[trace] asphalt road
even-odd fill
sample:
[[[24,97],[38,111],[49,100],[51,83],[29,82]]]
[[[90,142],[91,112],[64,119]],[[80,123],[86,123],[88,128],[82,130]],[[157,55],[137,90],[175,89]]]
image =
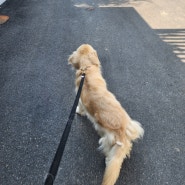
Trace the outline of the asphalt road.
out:
[[[132,7],[112,8],[104,8],[98,7],[98,1],[87,1],[90,7],[79,4],[75,6],[75,1],[47,0],[43,1],[17,0],[12,1],[8,0],[0,10],[0,14],[10,15],[10,19],[6,24],[0,25],[0,175],[0,185],[38,185],[43,184],[44,178],[48,171],[67,119],[75,97],[74,86],[74,72],[67,64],[67,58],[81,43],[90,43],[97,51],[102,64],[103,74],[108,84],[109,89],[116,95],[118,99],[132,117],[142,123],[145,130],[145,135],[143,139],[135,143],[130,158],[124,162],[117,185],[185,185],[185,114],[184,110],[185,100],[185,65],[173,52],[173,48],[161,40],[155,30],[151,29],[148,25]],[[98,137],[89,121],[85,118],[76,116],[72,128],[58,174],[54,185],[100,185],[104,169],[104,157],[97,151],[98,143]]]

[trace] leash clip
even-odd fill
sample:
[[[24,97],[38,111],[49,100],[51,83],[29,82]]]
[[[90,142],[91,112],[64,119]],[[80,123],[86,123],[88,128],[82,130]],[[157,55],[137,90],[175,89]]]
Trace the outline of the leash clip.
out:
[[[85,78],[85,73],[82,73],[81,76],[81,78]]]

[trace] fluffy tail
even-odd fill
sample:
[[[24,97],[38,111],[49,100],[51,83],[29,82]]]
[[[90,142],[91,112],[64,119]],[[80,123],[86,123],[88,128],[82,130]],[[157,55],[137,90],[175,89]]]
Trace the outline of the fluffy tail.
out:
[[[102,185],[114,185],[116,182],[119,175],[123,160],[128,156],[132,147],[132,143],[128,141],[126,145],[124,141],[124,144],[119,143],[114,145],[111,150],[109,154],[106,159],[106,167],[103,179]]]
[[[143,137],[144,131],[140,123],[136,121],[132,120],[131,120],[126,129],[126,134],[124,140],[125,141],[118,141],[111,149],[107,157],[106,158],[106,167],[103,179],[102,185],[114,185],[116,182],[118,178],[123,161],[126,157],[130,155],[130,152],[132,148],[132,141],[136,140],[142,137]]]

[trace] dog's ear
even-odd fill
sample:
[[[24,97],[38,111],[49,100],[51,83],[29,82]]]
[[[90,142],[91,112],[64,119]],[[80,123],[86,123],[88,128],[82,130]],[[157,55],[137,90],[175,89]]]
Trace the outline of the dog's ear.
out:
[[[96,51],[94,49],[94,51],[90,53],[89,58],[91,61],[91,62],[93,65],[97,65],[99,67],[100,66],[100,62]]]

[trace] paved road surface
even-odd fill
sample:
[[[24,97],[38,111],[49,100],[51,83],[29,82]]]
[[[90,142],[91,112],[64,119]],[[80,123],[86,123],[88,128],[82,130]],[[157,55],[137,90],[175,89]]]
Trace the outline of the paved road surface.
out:
[[[133,7],[99,7],[97,1],[79,1],[77,5],[75,1],[47,0],[43,1],[17,0],[12,1],[8,0],[0,10],[0,13],[10,16],[10,20],[5,24],[0,26],[0,175],[0,181],[2,185],[43,185],[44,177],[47,173],[62,133],[75,97],[74,86],[74,73],[67,64],[67,58],[81,43],[90,43],[97,51],[102,64],[104,77],[107,81],[109,89],[116,95],[118,99],[133,118],[141,122],[145,130],[145,135],[143,139],[135,144],[130,159],[125,160],[117,185],[185,185],[185,114],[184,110],[185,100],[185,65],[177,55],[173,54],[174,46],[167,44],[159,37],[159,33],[170,35],[171,30],[177,37],[179,33],[184,39],[185,29],[167,30],[153,30]],[[58,174],[54,185],[99,185],[103,176],[104,166],[104,158],[96,149],[98,145],[98,137],[89,121],[76,115]],[[178,50],[183,53],[184,49]]]

